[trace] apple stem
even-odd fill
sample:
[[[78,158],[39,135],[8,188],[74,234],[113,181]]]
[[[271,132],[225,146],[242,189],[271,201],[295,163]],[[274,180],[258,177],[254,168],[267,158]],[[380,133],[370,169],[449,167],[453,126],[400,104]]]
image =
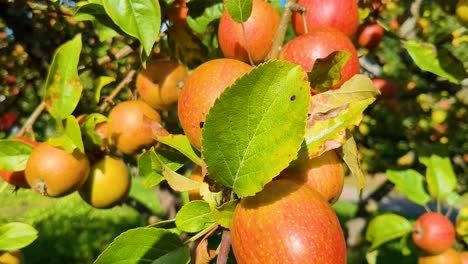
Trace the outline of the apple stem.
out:
[[[229,251],[230,251],[231,242],[231,238],[230,231],[226,229],[222,231],[222,238],[218,255],[216,264],[226,264],[228,260]]]
[[[292,11],[296,11],[301,12],[301,16],[303,24],[305,34],[309,33],[308,32],[307,22],[306,19],[306,15],[305,15],[307,10],[305,6],[299,4],[293,3],[295,4],[291,5],[291,9]]]
[[[47,187],[46,183],[42,181],[38,181],[36,184],[36,185],[34,189],[38,191],[41,195],[46,196],[48,196],[47,191]]]
[[[450,216],[453,210],[453,206],[449,206],[447,211],[446,212],[445,216],[450,219]]]
[[[427,212],[431,212],[432,211],[427,205],[423,205],[423,206],[426,211]]]
[[[254,66],[254,63],[252,58],[251,55],[248,43],[248,40],[246,34],[244,23],[241,23],[242,30],[245,43],[246,47],[247,54],[249,59],[250,64],[253,66]]]

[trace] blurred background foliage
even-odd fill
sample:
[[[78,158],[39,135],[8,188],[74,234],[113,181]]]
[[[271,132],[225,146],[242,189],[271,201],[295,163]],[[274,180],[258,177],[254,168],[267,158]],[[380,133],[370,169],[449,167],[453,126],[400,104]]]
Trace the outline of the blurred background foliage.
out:
[[[403,46],[403,41],[412,39],[434,44],[437,49],[446,51],[445,55],[454,58],[463,63],[465,74],[468,67],[468,29],[459,24],[455,16],[456,0],[415,0],[387,1],[361,0],[363,4],[382,3],[382,9],[367,16],[363,10],[362,23],[376,20],[386,29],[384,37],[378,48],[371,50],[359,48],[362,72],[370,77],[380,77],[392,80],[397,84],[398,94],[393,98],[381,98],[368,109],[361,123],[353,132],[359,147],[363,169],[371,175],[393,168],[412,168],[424,173],[424,168],[418,161],[418,157],[433,153],[450,157],[459,180],[459,192],[467,192],[468,160],[468,83],[466,79],[461,85],[452,83],[431,73],[419,70]],[[83,47],[80,59],[80,74],[84,88],[82,98],[74,114],[98,112],[99,105],[94,99],[94,79],[99,76],[113,76],[117,81],[104,87],[101,93],[101,103],[132,68],[138,71],[142,68],[138,56],[138,43],[132,38],[121,35],[101,41],[96,25],[88,21],[77,21],[73,16],[77,6],[76,1],[66,0],[52,1],[0,0],[0,138],[7,138],[16,134],[41,101],[41,96],[49,65],[56,48],[78,34],[82,35]],[[16,220],[23,220],[38,227],[42,232],[38,241],[25,249],[26,256],[35,255],[41,264],[47,259],[48,249],[40,247],[50,243],[68,245],[56,253],[64,256],[60,263],[89,263],[111,239],[124,230],[145,224],[135,211],[125,207],[103,212],[80,203],[72,196],[61,199],[52,205],[41,203],[38,208],[31,210],[11,201],[15,196],[0,197],[1,210],[0,223]],[[156,52],[166,54],[193,68],[204,61],[221,56],[217,43],[217,21],[221,14],[222,1],[209,1],[193,0],[189,2],[189,25],[180,25],[164,18],[160,42],[154,48]],[[55,133],[53,119],[45,111],[33,126],[34,135],[39,142]],[[162,115],[170,131],[179,131],[175,112],[167,112]],[[132,82],[113,100],[118,101],[137,96]],[[200,21],[190,19],[204,9],[208,10],[205,19],[211,22],[201,27]],[[35,196],[25,199],[30,202],[37,199],[37,194],[22,190],[16,195]],[[77,237],[80,247],[71,246],[58,238],[68,240]],[[171,6],[172,0],[159,0],[163,11]],[[150,196],[142,197],[145,203],[153,202],[157,198],[152,191]],[[130,47],[134,51],[121,58],[118,53]],[[283,1],[272,1],[280,12]],[[290,29],[286,40],[295,37]],[[104,228],[108,230],[105,235],[97,232]],[[59,231],[56,225],[68,225]],[[43,256],[37,256],[38,252],[44,252]],[[98,235],[103,240],[94,240]]]

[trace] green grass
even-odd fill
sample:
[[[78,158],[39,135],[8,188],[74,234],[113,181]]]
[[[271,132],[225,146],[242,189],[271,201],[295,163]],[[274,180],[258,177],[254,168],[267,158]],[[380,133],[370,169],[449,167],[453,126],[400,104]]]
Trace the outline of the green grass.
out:
[[[33,225],[39,232],[39,238],[24,249],[25,259],[27,264],[44,263],[52,264],[65,263],[69,264],[78,263],[92,263],[95,259],[117,235],[126,230],[146,225],[145,221],[135,209],[125,205],[104,210],[93,208],[81,200],[77,192],[62,198],[52,198],[44,197],[33,191],[21,189],[16,194],[6,190],[0,193],[0,224],[11,222],[23,222]],[[154,188],[144,188],[140,177],[133,177],[131,195],[145,204],[157,215],[162,215],[159,201]]]

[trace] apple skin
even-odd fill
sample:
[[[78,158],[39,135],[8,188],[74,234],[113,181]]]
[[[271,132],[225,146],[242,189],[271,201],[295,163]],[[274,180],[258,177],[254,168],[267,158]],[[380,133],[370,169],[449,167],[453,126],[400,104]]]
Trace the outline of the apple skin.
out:
[[[373,24],[365,24],[360,27],[358,31],[358,37],[357,39],[359,46],[369,49],[374,49],[378,47],[381,42],[384,35],[384,29],[380,25],[376,23],[371,23]]]
[[[244,22],[244,25],[247,43],[252,59],[255,64],[262,62],[266,57],[271,49],[272,41],[279,26],[280,22],[280,16],[274,8],[267,1],[261,0],[254,0],[253,3],[251,15],[248,20]],[[231,18],[227,10],[225,10],[220,20],[218,31],[218,38],[220,47],[225,57],[236,59],[249,63],[246,45],[241,23],[238,23]]]
[[[437,255],[442,253],[449,249],[454,244],[455,240],[455,231],[453,225],[448,218],[443,215],[439,213],[433,212],[429,212],[421,215],[416,221],[413,229],[412,238],[415,244],[426,253],[432,255]]]
[[[131,182],[129,171],[125,163],[120,159],[109,156],[106,156],[97,162],[92,166],[87,180],[79,190],[79,193],[82,199],[95,208],[104,209],[110,208],[120,203],[124,199],[126,198],[130,190]]]
[[[234,212],[231,233],[233,251],[238,264],[273,263],[308,263],[312,260],[316,263],[327,264],[325,263],[335,264],[346,263],[346,246],[344,236],[338,220],[332,208],[319,193],[306,185],[286,179],[279,179],[268,183],[263,190],[255,195],[241,199]]]
[[[30,188],[30,186],[26,180],[24,170],[22,171],[8,171],[0,170],[0,175],[4,180],[17,187],[24,188]],[[28,138],[21,136],[17,136],[12,138],[12,140],[22,141],[23,142],[33,147],[37,147],[40,143],[34,141]]]
[[[468,264],[468,251],[464,251],[459,253],[462,261],[461,263],[464,264]]]
[[[339,30],[349,37],[353,36],[358,28],[359,20],[357,1],[353,0],[329,0],[325,1],[319,0],[298,0],[297,4],[304,6],[307,10],[305,14],[308,31],[309,33],[314,31],[318,27],[328,26],[333,27]],[[305,30],[301,13],[299,12],[294,12],[292,16],[292,24],[296,35],[300,35],[305,34]]]
[[[289,61],[299,65],[307,72],[311,71],[316,60],[327,57],[327,56],[336,51],[345,51],[350,53],[352,55],[342,69],[341,74],[342,74],[341,79],[335,86],[329,88],[337,89],[346,81],[356,74],[360,73],[360,66],[356,49],[348,37],[336,29],[329,27],[322,27],[320,28],[316,28],[313,32],[299,36],[293,39],[286,44],[281,51],[279,57],[280,59]]]
[[[31,187],[38,192],[46,196],[53,197],[61,197],[71,193],[79,189],[87,179],[90,167],[89,161],[86,155],[75,149],[72,154],[67,152],[61,148],[50,145],[48,142],[43,142],[36,147],[32,152],[27,162],[25,172],[26,180]]]
[[[143,101],[124,101],[113,107],[108,116],[107,128],[108,134],[113,144],[123,153],[130,155],[134,154],[142,148],[152,145],[156,142],[153,135],[152,126],[162,127],[160,115],[156,111]]]
[[[164,60],[155,61],[147,65],[147,68],[143,70],[137,75],[136,82],[136,87],[143,101],[144,101],[153,108],[159,110],[167,110],[176,104],[183,84],[188,77],[188,73],[185,67],[174,61]]]
[[[462,264],[462,258],[458,252],[454,249],[450,248],[445,251],[444,252],[437,255],[423,255],[418,257],[418,264]]]
[[[468,28],[468,0],[459,0],[456,6],[456,16],[461,25]]]
[[[386,100],[392,99],[396,97],[397,97],[398,93],[399,93],[398,88],[396,84],[393,80],[379,77],[373,77],[372,80],[373,84],[378,88],[381,93],[379,96],[379,98]]]
[[[202,170],[201,166],[195,165],[192,170],[190,177],[190,179],[200,182],[203,182],[205,177],[206,176],[202,175]],[[191,190],[188,192],[189,200],[191,201],[196,200],[200,200],[203,198],[201,197],[199,189],[193,189],[195,190]]]
[[[328,202],[333,203],[338,200],[343,190],[345,173],[342,165],[341,160],[334,150],[330,150],[317,157],[299,161],[293,168],[289,168],[280,173],[279,178],[286,178],[297,181],[301,183],[305,183],[312,188],[321,194]]]
[[[251,70],[251,66],[243,62],[237,60],[224,58],[211,60],[200,65],[193,71],[185,83],[180,94],[178,104],[178,114],[181,125],[186,135],[190,142],[196,149],[201,150],[201,130],[205,121],[205,117],[219,95],[238,78],[247,72]]]

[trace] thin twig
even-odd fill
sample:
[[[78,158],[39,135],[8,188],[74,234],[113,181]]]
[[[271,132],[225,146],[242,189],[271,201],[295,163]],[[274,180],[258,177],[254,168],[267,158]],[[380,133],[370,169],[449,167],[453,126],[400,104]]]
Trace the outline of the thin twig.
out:
[[[113,91],[100,106],[99,111],[101,113],[103,113],[113,100],[125,86],[131,82],[136,72],[135,70],[130,70],[125,77],[117,86]]]
[[[265,60],[270,60],[277,59],[279,55],[280,49],[284,41],[288,26],[291,19],[292,14],[292,10],[291,7],[295,5],[296,5],[296,0],[288,0],[285,6],[281,19],[280,24],[273,39],[271,48],[269,53]]]
[[[18,136],[22,136],[24,135],[26,131],[30,131],[31,130],[33,125],[35,122],[39,117],[46,107],[46,105],[45,101],[42,101],[36,108],[32,114],[31,114],[26,122],[17,134]]]
[[[127,56],[134,52],[133,48],[132,47],[127,45],[128,46],[125,46],[116,53],[113,57],[109,56],[105,56],[97,59],[97,64],[99,65],[103,65],[113,60],[117,60]],[[88,66],[84,65],[80,65],[79,67],[78,65],[78,70],[83,70]]]
[[[227,262],[231,244],[231,238],[230,231],[226,229],[227,230],[223,230],[221,243],[218,255],[216,264],[226,264]]]

